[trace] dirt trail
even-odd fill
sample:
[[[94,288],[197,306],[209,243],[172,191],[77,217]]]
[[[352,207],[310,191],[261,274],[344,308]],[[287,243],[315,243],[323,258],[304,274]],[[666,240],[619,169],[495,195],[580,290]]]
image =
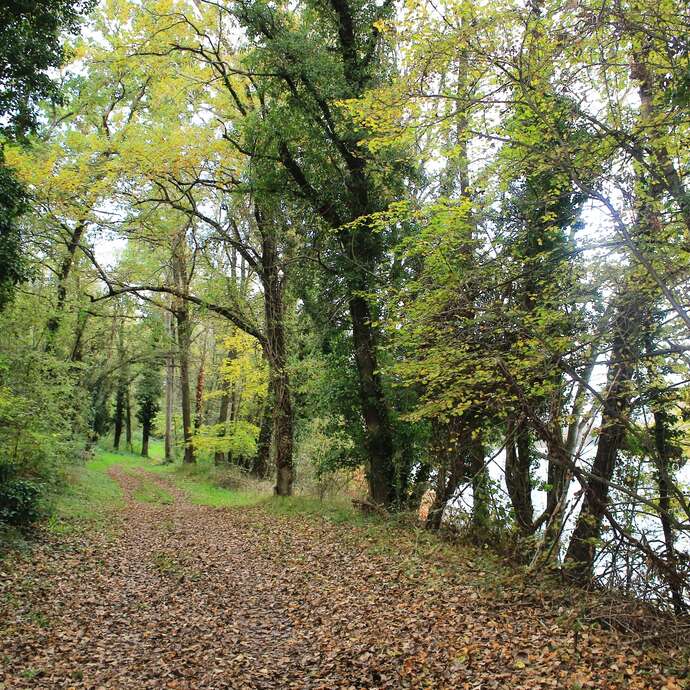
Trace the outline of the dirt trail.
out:
[[[391,554],[363,529],[334,525],[317,518],[273,515],[263,508],[215,509],[191,505],[180,492],[165,485],[175,502],[165,505],[138,502],[133,496],[141,479],[115,467],[109,471],[125,490],[126,503],[111,537],[96,533],[45,538],[28,560],[16,564],[0,583],[0,689],[113,689],[174,688],[187,690],[437,688],[662,688],[678,688],[625,640],[613,632],[580,635],[578,653],[574,650],[573,633],[555,604],[530,596],[485,593],[471,583],[479,567],[472,563],[434,578],[432,565],[411,557],[409,548]]]

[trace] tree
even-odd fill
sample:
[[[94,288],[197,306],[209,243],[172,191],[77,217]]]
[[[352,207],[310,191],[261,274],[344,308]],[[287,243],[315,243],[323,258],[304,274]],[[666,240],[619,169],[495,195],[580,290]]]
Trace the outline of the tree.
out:
[[[160,399],[162,392],[162,382],[160,370],[157,360],[155,359],[144,367],[139,377],[136,390],[136,398],[138,406],[137,413],[137,418],[142,427],[142,445],[141,454],[144,458],[149,456],[149,440],[154,420],[160,408]]]
[[[26,279],[28,266],[22,255],[19,219],[26,208],[24,191],[12,171],[5,163],[4,146],[6,141],[23,137],[36,127],[36,112],[40,101],[46,98],[58,103],[61,96],[59,85],[49,71],[62,65],[64,54],[61,32],[76,33],[81,17],[93,4],[92,0],[76,0],[40,1],[21,0],[13,2],[2,2],[0,26],[0,307],[1,311],[10,299],[14,286]]]

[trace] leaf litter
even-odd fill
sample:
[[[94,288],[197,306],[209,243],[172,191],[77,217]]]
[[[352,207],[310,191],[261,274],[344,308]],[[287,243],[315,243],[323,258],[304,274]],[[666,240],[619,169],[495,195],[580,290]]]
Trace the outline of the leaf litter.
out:
[[[0,570],[0,690],[141,690],[148,688],[179,690],[376,690],[585,689],[633,689],[678,690],[686,686],[673,668],[673,652],[657,653],[619,631],[574,627],[563,602],[535,587],[524,587],[493,572],[473,551],[444,563],[443,554],[422,551],[409,535],[393,533],[385,539],[365,525],[335,524],[319,517],[298,514],[284,515],[263,506],[223,509],[192,505],[182,492],[155,475],[145,475],[174,499],[160,504],[134,500],[144,475],[131,475],[114,466],[110,474],[123,486],[126,500],[114,529],[44,535],[30,556]]]

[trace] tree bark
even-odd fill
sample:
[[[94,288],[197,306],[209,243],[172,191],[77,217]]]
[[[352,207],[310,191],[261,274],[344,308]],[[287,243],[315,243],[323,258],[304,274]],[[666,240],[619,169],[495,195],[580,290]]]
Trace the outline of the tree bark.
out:
[[[183,297],[176,300],[175,313],[177,328],[180,376],[180,385],[184,447],[183,463],[190,464],[195,463],[195,456],[192,443],[193,435],[193,426],[190,386],[190,367],[189,356],[191,345],[192,328],[190,320],[187,300]],[[176,285],[183,295],[187,295],[189,286],[184,252],[184,235],[180,236],[173,251],[173,269]]]
[[[264,291],[264,302],[266,329],[266,338],[265,353],[270,369],[270,387],[273,397],[273,418],[275,441],[275,453],[276,475],[275,494],[279,496],[292,496],[294,478],[293,457],[293,416],[289,375],[287,366],[286,340],[284,319],[285,315],[284,295],[275,233],[259,209],[255,209],[255,215],[262,238],[261,268]]]
[[[260,479],[266,478],[270,464],[271,444],[274,424],[273,423],[274,397],[272,386],[270,384],[262,413],[262,416],[256,454],[252,466],[252,475]]]
[[[56,308],[54,314],[48,319],[47,326],[48,334],[46,346],[46,351],[52,351],[55,346],[55,338],[60,327],[61,322],[67,295],[67,281],[71,272],[74,262],[74,258],[85,229],[87,224],[83,221],[79,221],[72,231],[67,242],[67,252],[60,265],[57,275],[57,286],[56,291],[57,295]]]
[[[172,312],[166,312],[166,325],[170,340],[169,348],[166,354],[165,402],[165,454],[164,461],[167,463],[172,463],[174,459],[174,443],[173,426],[174,404],[174,354],[172,345],[175,340],[173,317]]]
[[[588,482],[581,508],[566,555],[566,563],[573,578],[583,583],[591,577],[604,514],[607,508],[609,485],[616,466],[617,456],[625,435],[630,404],[634,365],[639,353],[639,337],[642,318],[638,295],[634,293],[621,296],[614,327],[614,331],[606,394],[603,402],[597,450],[591,469],[592,476]]]
[[[675,537],[671,519],[671,513],[672,481],[670,473],[670,466],[671,460],[668,439],[668,416],[660,405],[654,412],[655,429],[654,427],[654,435],[656,454],[656,476],[659,495],[659,515],[662,526],[666,551],[666,557],[671,567],[666,575],[666,579],[670,590],[674,608],[676,615],[682,615],[687,611],[682,592],[682,577],[676,576],[677,568],[677,562],[675,546]]]
[[[145,422],[142,426],[142,446],[141,453],[142,457],[149,457],[149,448],[150,426],[150,422]]]
[[[125,392],[125,420],[126,442],[126,447],[128,452],[133,452],[132,433],[131,401],[130,398],[130,387],[128,381]]]
[[[480,438],[472,436],[470,440],[470,455],[472,478],[473,501],[472,524],[475,536],[479,543],[485,543],[485,534],[490,521],[490,507],[489,502],[491,497],[489,473],[485,461],[485,451],[483,443]]]
[[[114,427],[114,439],[113,446],[115,450],[119,450],[122,432],[125,423],[127,384],[127,373],[125,364],[124,333],[121,323],[117,332],[118,372],[117,377],[116,400]]]
[[[531,447],[528,428],[523,420],[509,420],[507,427],[505,477],[506,484],[518,527],[523,535],[528,535],[532,532],[533,516],[532,490],[530,473],[531,463]]]
[[[124,417],[125,403],[124,390],[119,381],[116,393],[116,401],[114,423],[114,435],[113,446],[115,450],[119,450],[122,432],[124,424]]]
[[[205,371],[207,343],[207,337],[204,335],[203,345],[197,378],[195,400],[194,427],[196,431],[203,425],[203,400],[205,385]]]
[[[223,425],[220,436],[225,436],[225,426],[228,420],[228,416],[232,392],[230,382],[224,379],[221,384],[222,390],[222,395],[220,403],[218,422],[219,425]],[[225,463],[226,459],[225,453],[221,450],[217,450],[214,455],[214,464],[219,465]],[[234,356],[234,351],[229,351],[226,358],[231,360]]]
[[[374,503],[384,506],[391,506],[396,501],[395,470],[393,460],[394,446],[388,408],[377,363],[377,337],[372,325],[369,305],[364,297],[353,294],[348,301],[353,329],[355,357],[358,373],[361,405],[365,427],[365,447],[368,459],[367,472],[370,500]],[[359,292],[351,289],[351,293]]]
[[[187,309],[183,302],[176,310],[179,353],[180,384],[183,429],[184,449],[184,462],[190,464],[195,462],[195,458],[192,443],[193,436],[189,368],[189,353],[191,341],[191,326]]]

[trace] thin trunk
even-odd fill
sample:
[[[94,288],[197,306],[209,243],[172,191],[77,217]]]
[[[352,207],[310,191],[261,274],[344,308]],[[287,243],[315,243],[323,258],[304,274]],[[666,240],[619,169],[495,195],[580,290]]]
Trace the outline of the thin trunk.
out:
[[[141,456],[149,458],[149,446],[150,426],[150,422],[146,421],[142,426],[142,445]]]
[[[556,442],[547,442],[547,482],[549,486],[547,493],[545,521],[546,525],[541,550],[556,558],[559,554],[559,545],[563,529],[563,523],[567,492],[573,474],[568,468],[562,457],[564,453],[569,461],[575,462],[582,433],[582,415],[587,396],[587,391],[597,356],[597,351],[593,346],[588,364],[582,376],[573,402],[564,447],[560,430]]]
[[[477,442],[472,438],[473,426],[471,417],[463,416],[451,418],[448,422],[434,421],[434,439],[433,451],[439,462],[439,468],[437,473],[434,499],[428,513],[425,528],[437,531],[441,526],[444,512],[447,505],[455,496],[459,487],[470,480],[473,476],[473,468],[477,465],[474,459]]]
[[[166,355],[165,403],[165,463],[172,463],[174,458],[174,453],[173,449],[174,445],[173,426],[174,404],[174,353],[172,348],[172,344],[175,339],[173,319],[173,314],[170,312],[166,312],[166,324],[170,340],[170,346]]]
[[[207,348],[207,336],[204,334],[203,344],[196,384],[194,427],[196,431],[203,425],[203,400],[205,385],[205,371]]]
[[[491,495],[489,475],[485,460],[485,451],[483,443],[480,439],[473,436],[470,442],[470,455],[472,478],[473,501],[472,522],[475,537],[479,543],[485,543],[485,534],[490,522],[490,503]]]
[[[75,333],[75,337],[71,355],[70,356],[70,360],[75,363],[81,362],[83,358],[83,352],[82,348],[83,340],[83,336],[85,331],[88,318],[88,312],[81,310],[78,315]]]
[[[131,412],[130,389],[129,383],[128,382],[125,392],[125,408],[126,446],[128,452],[133,452],[132,433],[132,419]]]
[[[666,551],[666,557],[671,567],[666,576],[676,614],[681,615],[686,612],[687,608],[683,599],[682,588],[682,579],[680,575],[676,576],[677,570],[677,562],[675,546],[675,537],[671,520],[671,511],[672,481],[669,468],[671,460],[668,439],[668,418],[664,410],[659,407],[654,412],[655,427],[656,469],[656,475],[659,494],[659,515],[662,526]]]
[[[269,390],[264,404],[257,447],[257,452],[253,461],[251,473],[258,478],[266,478],[270,464],[271,443],[273,432],[273,419],[274,399],[272,386],[269,386]]]
[[[231,386],[230,382],[224,379],[222,382],[222,395],[220,405],[218,421],[218,425],[223,425],[220,435],[221,437],[225,436],[225,426],[228,420],[228,415],[230,406],[231,392]],[[226,460],[225,453],[221,450],[216,450],[214,457],[214,461],[216,465],[223,464]],[[227,359],[231,359],[235,356],[233,351],[229,351],[227,355]]]
[[[191,326],[187,309],[184,302],[178,308],[176,312],[178,337],[181,399],[184,446],[184,462],[190,464],[196,462],[192,443],[193,435],[189,367],[189,353],[191,341]]]
[[[179,358],[181,399],[184,449],[184,463],[192,464],[196,461],[192,442],[193,438],[193,426],[190,386],[190,367],[189,357],[191,345],[192,327],[189,317],[188,303],[184,298],[176,299],[175,310],[175,315],[177,322],[177,333]],[[186,248],[184,234],[180,234],[173,251],[173,258],[172,262],[175,282],[178,288],[185,296],[188,292],[188,279],[186,263],[184,253]]]
[[[118,372],[117,378],[116,399],[114,426],[114,449],[119,450],[122,432],[125,422],[126,403],[127,381],[127,373],[125,365],[124,334],[122,323],[120,323],[117,332]]]
[[[119,450],[124,421],[125,399],[123,387],[118,383],[118,387],[116,393],[116,401],[114,423],[114,435],[113,446],[115,450]]]

